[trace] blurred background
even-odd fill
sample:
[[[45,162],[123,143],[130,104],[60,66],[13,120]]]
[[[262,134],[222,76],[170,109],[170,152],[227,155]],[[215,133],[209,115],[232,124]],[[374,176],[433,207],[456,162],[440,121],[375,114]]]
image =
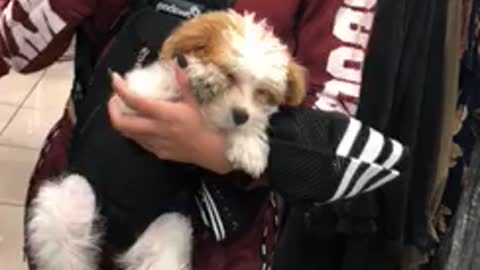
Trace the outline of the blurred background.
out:
[[[27,269],[23,261],[22,247],[23,235],[23,209],[28,180],[35,164],[44,139],[49,130],[58,119],[63,111],[71,86],[73,70],[72,50],[69,50],[57,63],[45,70],[27,75],[23,75],[13,72],[5,77],[0,78],[0,263],[0,270],[23,270]]]

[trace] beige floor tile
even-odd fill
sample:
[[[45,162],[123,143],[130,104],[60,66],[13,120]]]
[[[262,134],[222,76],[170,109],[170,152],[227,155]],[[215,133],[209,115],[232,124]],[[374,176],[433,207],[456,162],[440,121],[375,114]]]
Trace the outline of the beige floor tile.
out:
[[[6,125],[9,121],[17,109],[17,106],[8,105],[0,104],[0,132],[4,129]],[[1,92],[0,94],[1,96]]]
[[[0,103],[5,104],[16,105],[20,105],[25,99],[31,91],[41,78],[46,71],[40,71],[35,73],[27,75],[18,74],[13,72],[6,76],[0,78]]]
[[[38,150],[42,147],[44,140],[49,131],[60,117],[62,111],[56,110],[42,110],[26,108],[21,108],[11,123],[7,127],[4,132],[0,136],[0,144],[33,148]]]
[[[0,205],[0,269],[11,270],[26,270],[27,268],[23,261],[23,253],[22,249],[23,245],[23,207],[16,207]]]
[[[73,62],[61,62],[63,63],[56,64],[47,70],[45,75],[35,88],[25,103],[24,107],[39,109],[46,110],[44,109],[55,110],[63,110],[71,89],[73,74]]]
[[[39,151],[5,146],[0,146],[0,204],[23,205],[27,189],[27,184],[34,166],[36,163]]]

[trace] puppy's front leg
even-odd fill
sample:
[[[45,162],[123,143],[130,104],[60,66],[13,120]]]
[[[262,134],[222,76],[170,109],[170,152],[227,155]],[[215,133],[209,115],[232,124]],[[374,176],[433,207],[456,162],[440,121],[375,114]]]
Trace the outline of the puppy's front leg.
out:
[[[266,168],[268,164],[268,156],[270,150],[266,134],[234,133],[229,136],[228,139],[227,158],[234,168],[234,169],[238,169],[243,171],[255,178],[259,178]]]

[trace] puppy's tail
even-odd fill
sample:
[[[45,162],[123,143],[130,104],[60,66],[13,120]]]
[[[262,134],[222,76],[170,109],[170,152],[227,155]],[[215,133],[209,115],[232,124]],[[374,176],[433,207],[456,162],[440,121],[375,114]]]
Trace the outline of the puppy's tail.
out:
[[[98,242],[101,235],[95,230],[94,223],[96,216],[95,197],[92,189],[86,179],[77,175],[71,175],[58,182],[49,182],[42,187],[32,205],[31,215],[27,225],[28,238],[34,262],[39,270],[92,270],[96,269],[98,254]]]

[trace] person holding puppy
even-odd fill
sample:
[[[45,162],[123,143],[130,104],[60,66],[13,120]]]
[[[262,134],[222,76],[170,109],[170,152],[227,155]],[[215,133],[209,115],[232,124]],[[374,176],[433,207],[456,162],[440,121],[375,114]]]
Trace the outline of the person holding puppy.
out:
[[[301,107],[319,110],[337,111],[354,116],[356,103],[359,97],[358,84],[348,84],[337,77],[358,82],[362,70],[344,67],[344,60],[349,56],[342,46],[360,41],[360,49],[364,54],[369,40],[366,31],[352,31],[346,10],[363,10],[355,14],[370,19],[375,10],[375,1],[308,1],[298,0],[282,2],[271,0],[256,1],[248,0],[236,0],[231,7],[238,12],[249,11],[266,20],[300,63],[308,69],[309,76],[307,96]],[[90,50],[92,59],[83,59],[84,63],[77,63],[77,76],[80,76],[99,61],[106,46],[99,40],[128,8],[127,1],[100,0],[96,1],[41,0],[33,2],[22,0],[0,0],[2,18],[0,36],[0,74],[6,74],[11,67],[26,74],[49,66],[62,55],[76,34],[77,40],[77,50]],[[189,90],[186,75],[182,70],[188,63],[180,59],[176,78],[182,89],[182,100],[174,103],[148,100],[129,93],[122,78],[114,77],[112,86],[116,94],[109,102],[109,112],[112,124],[118,131],[161,159],[191,164],[207,169],[224,176],[226,182],[234,178],[231,166],[224,156],[225,148],[225,136],[207,127]],[[271,203],[270,193],[265,193],[264,204],[256,209],[257,217],[253,225],[242,237],[220,244],[208,234],[195,235],[194,270],[243,270],[260,269],[271,263],[279,221],[278,202]],[[68,146],[75,120],[74,106],[76,98],[74,91],[64,114],[48,137],[31,180],[27,200],[27,210],[41,182],[55,175],[67,166]],[[342,174],[335,186],[325,188],[334,191],[326,196],[327,203],[373,190],[393,179],[381,177],[372,185],[354,185],[347,189],[352,181],[347,174]],[[396,166],[402,156],[397,143],[391,142],[391,153],[384,157],[384,165]],[[120,112],[118,106],[119,97],[132,108],[141,113],[139,117],[127,117]],[[353,120],[348,123],[345,135],[355,137],[361,128],[359,123]],[[356,26],[364,30],[371,29],[373,21],[359,20]],[[256,182],[249,180],[248,187],[270,186],[269,179]],[[334,255],[326,259],[332,267],[324,269],[341,269]],[[303,188],[306,183],[295,183],[296,179],[292,178],[287,189]],[[339,153],[348,153],[354,146],[342,144],[338,148]],[[288,167],[289,173],[300,175],[304,173],[301,168]],[[366,150],[364,157],[372,162],[382,154],[370,158]],[[101,269],[114,269],[106,262]],[[315,198],[316,194],[308,194],[303,197]],[[351,163],[353,167],[361,167],[360,163]],[[351,89],[343,93],[337,89]],[[196,134],[194,141],[190,134]],[[28,255],[28,236],[26,243]],[[320,171],[317,177],[323,177]]]

